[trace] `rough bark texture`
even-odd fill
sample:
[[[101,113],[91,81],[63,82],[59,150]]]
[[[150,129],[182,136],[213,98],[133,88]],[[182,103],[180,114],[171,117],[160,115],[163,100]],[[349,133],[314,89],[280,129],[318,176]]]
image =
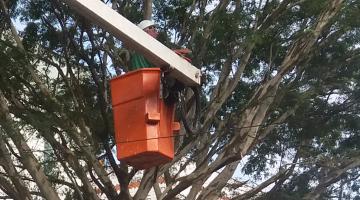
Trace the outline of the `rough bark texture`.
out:
[[[144,19],[149,20],[151,20],[152,14],[152,0],[144,0]]]
[[[11,158],[11,154],[8,150],[3,139],[4,138],[4,134],[0,134],[1,138],[0,139],[0,164],[4,169],[10,179],[14,185],[18,194],[19,199],[30,200],[32,199],[30,192],[21,178],[18,173],[13,163]]]

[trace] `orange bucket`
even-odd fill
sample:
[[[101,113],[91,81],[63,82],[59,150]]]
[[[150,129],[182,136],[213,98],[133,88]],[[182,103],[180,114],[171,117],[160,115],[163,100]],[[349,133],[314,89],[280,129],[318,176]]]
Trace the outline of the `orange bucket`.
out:
[[[172,160],[174,156],[174,151],[173,132],[179,130],[179,123],[174,121],[174,115],[175,105],[166,105],[160,97],[160,86],[161,72],[160,68],[143,68],[114,78],[110,82],[113,111],[114,120],[115,136],[117,151],[117,158],[138,169],[145,169],[162,164],[166,163]]]

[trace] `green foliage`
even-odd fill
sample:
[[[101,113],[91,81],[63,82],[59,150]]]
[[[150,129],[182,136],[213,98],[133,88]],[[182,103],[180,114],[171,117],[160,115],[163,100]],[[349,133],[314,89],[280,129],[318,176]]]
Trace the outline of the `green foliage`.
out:
[[[276,125],[263,140],[253,142],[240,171],[255,180],[270,178],[272,173],[282,167],[288,168],[295,156],[296,167],[293,172],[276,180],[274,189],[258,197],[262,199],[301,199],[312,191],[320,179],[338,167],[332,163],[346,164],[347,159],[358,158],[360,139],[360,100],[360,59],[359,54],[360,34],[360,1],[346,1],[342,9],[316,41],[309,54],[295,62],[290,70],[283,74],[276,94],[260,99],[254,97],[255,92],[271,88],[263,88],[281,69],[285,58],[297,39],[312,31],[319,15],[329,2],[325,0],[313,1],[300,1],[295,5],[284,10],[278,18],[270,20],[269,24],[261,24],[284,1],[269,1],[262,7],[258,5],[259,1],[231,1],[224,10],[211,10],[219,1],[168,0],[153,1],[154,19],[161,27],[159,40],[171,48],[188,48],[192,50],[194,64],[202,70],[207,79],[202,88],[201,101],[202,106],[201,119],[209,117],[205,111],[221,100],[212,98],[218,86],[219,74],[224,73],[225,81],[220,83],[225,85],[231,82],[240,65],[245,63],[245,69],[234,90],[214,115],[214,119],[196,135],[187,134],[178,147],[179,151],[196,141],[185,155],[195,160],[205,159],[200,168],[210,165],[235,136],[246,133],[242,127],[236,127],[247,114],[261,115],[256,109],[269,99],[274,99],[257,129],[256,140],[272,125]],[[54,154],[59,153],[68,165],[76,180],[80,180],[73,164],[68,160],[69,154],[63,152],[65,147],[75,153],[78,162],[92,170],[94,163],[85,156],[87,152],[82,149],[80,144],[91,148],[91,153],[109,162],[110,156],[104,156],[103,144],[111,145],[113,138],[113,124],[108,82],[114,75],[114,66],[126,70],[126,59],[115,54],[127,46],[110,36],[103,30],[76,14],[58,1],[7,1],[12,19],[19,19],[27,25],[20,34],[24,50],[17,46],[4,16],[0,15],[1,38],[0,45],[0,88],[7,100],[12,114],[21,126],[37,133],[37,137],[47,140],[51,148],[56,149],[43,164],[47,176],[55,178],[62,178],[54,163],[59,160]],[[338,182],[343,181],[348,190],[343,194],[350,198],[360,198],[353,195],[359,192],[357,168],[345,172],[321,195],[320,200],[339,193]],[[116,9],[134,23],[141,22],[143,2],[139,1],[116,1]],[[128,179],[132,178],[126,165],[120,164],[125,176],[120,178],[120,184],[128,184]],[[81,199],[72,187],[64,193],[65,199]],[[293,114],[276,124],[276,120],[297,106]],[[36,81],[42,82],[51,95],[46,97]],[[250,44],[254,46],[247,62],[245,57],[247,48]],[[87,199],[88,192],[83,183],[79,190],[84,194],[83,199]],[[204,150],[215,154],[197,157]],[[29,69],[33,69],[40,80],[35,80]],[[239,146],[246,140],[246,135],[241,135]],[[211,138],[201,144],[197,138]],[[251,105],[254,113],[244,113]],[[263,30],[257,31],[259,25],[267,26]],[[101,190],[108,193],[108,187]],[[100,180],[96,177],[93,183]],[[117,55],[121,61],[115,59]],[[229,63],[230,69],[225,67]]]
[[[24,32],[23,43],[26,50],[31,51],[34,49],[36,44],[37,44],[38,36],[38,27],[36,23],[29,23],[25,29]]]

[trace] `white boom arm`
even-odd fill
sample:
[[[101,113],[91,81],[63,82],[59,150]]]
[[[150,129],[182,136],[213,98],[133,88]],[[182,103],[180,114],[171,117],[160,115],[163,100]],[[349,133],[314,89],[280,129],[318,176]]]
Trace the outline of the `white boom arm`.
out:
[[[66,3],[79,14],[95,23],[122,41],[133,49],[142,54],[155,65],[162,68],[167,67],[170,71],[170,75],[186,85],[191,86],[200,84],[200,70],[185,60],[161,43],[146,33],[121,15],[99,0],[62,0]]]

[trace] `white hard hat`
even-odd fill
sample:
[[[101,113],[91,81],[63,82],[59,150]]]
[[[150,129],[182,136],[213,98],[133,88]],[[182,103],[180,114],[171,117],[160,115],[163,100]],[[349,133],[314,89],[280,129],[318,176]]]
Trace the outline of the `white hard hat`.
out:
[[[155,23],[153,21],[149,20],[144,20],[140,22],[137,26],[142,29],[144,29],[151,26],[155,26]]]

